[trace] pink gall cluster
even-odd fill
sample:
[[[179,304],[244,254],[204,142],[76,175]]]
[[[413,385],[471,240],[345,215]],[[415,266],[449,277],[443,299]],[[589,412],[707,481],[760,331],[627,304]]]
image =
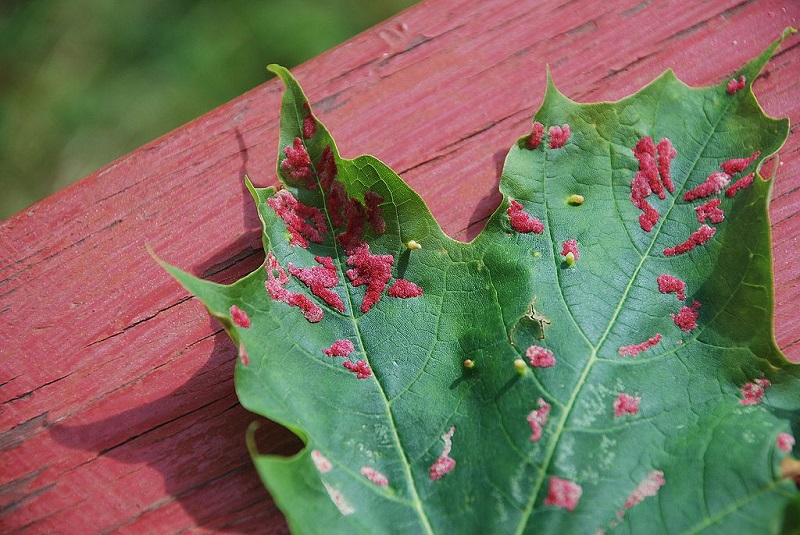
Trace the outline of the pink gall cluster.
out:
[[[286,224],[291,237],[290,244],[294,246],[308,247],[308,240],[317,243],[322,243],[326,225],[324,214],[317,208],[308,206],[298,201],[289,190],[281,190],[266,202]]]
[[[663,254],[666,256],[672,256],[689,252],[693,250],[696,246],[703,245],[708,242],[715,233],[716,229],[704,224],[697,230],[694,231],[686,241],[673,247],[668,247],[663,250]]]
[[[637,486],[626,500],[624,505],[624,509],[629,509],[642,502],[645,498],[655,496],[661,487],[666,484],[663,472],[659,470],[654,470]]]
[[[513,229],[520,233],[530,233],[541,234],[544,229],[544,225],[538,218],[527,213],[523,210],[524,206],[519,202],[512,200],[507,210],[509,221]]]
[[[390,287],[387,293],[390,297],[399,298],[413,298],[423,295],[423,290],[418,285],[404,279],[396,279],[395,283]]]
[[[317,130],[317,122],[310,109],[309,105],[306,101],[303,106],[307,113],[303,121],[302,129],[303,137],[306,139],[312,138],[315,134]]]
[[[721,223],[724,219],[724,213],[720,206],[722,199],[720,198],[715,198],[694,208],[697,214],[697,220],[701,223],[705,223],[706,219],[715,224]]]
[[[662,138],[656,146],[657,154],[657,165],[662,184],[670,193],[674,192],[675,187],[671,178],[671,164],[673,159],[677,156],[677,152],[669,138]]]
[[[751,173],[738,180],[733,184],[726,189],[726,196],[730,198],[734,197],[741,189],[745,189],[752,185],[754,177],[754,173]]]
[[[270,250],[266,262],[267,278],[265,285],[269,295],[272,300],[283,302],[291,306],[297,307],[301,310],[308,321],[314,323],[319,322],[323,316],[323,312],[321,308],[303,294],[288,291],[284,287],[289,281],[289,277],[280,265],[272,252]]]
[[[637,396],[635,397],[625,393],[619,393],[617,399],[613,402],[614,417],[620,417],[626,415],[626,414],[635,415],[639,412],[639,407],[641,398]]]
[[[526,140],[526,144],[529,149],[536,149],[540,144],[544,134],[544,127],[541,122],[535,121],[532,126],[531,132]]]
[[[683,306],[677,314],[670,314],[676,326],[685,332],[689,332],[697,328],[697,319],[699,315],[698,311],[702,305],[698,301],[694,301],[691,307]]]
[[[237,305],[232,305],[229,310],[231,318],[234,324],[242,328],[249,328],[251,324],[250,319],[246,312],[238,307]]]
[[[776,440],[777,447],[782,451],[787,453],[791,452],[795,444],[795,438],[789,433],[784,432],[777,435]]]
[[[335,357],[348,357],[355,350],[353,342],[347,339],[341,339],[336,341],[328,348],[321,351],[328,356]]]
[[[363,360],[358,360],[355,364],[349,361],[345,361],[342,365],[356,375],[358,379],[365,379],[369,378],[372,374],[371,370],[367,362]]]
[[[527,417],[527,420],[530,426],[532,434],[530,440],[532,442],[536,442],[541,439],[543,426],[547,423],[549,413],[551,406],[541,397],[536,401],[540,409],[535,409],[530,412]]]
[[[321,473],[326,473],[331,471],[333,467],[332,463],[318,450],[312,450],[310,455],[313,462],[317,470]]]
[[[338,172],[334,157],[329,145],[326,145],[323,149],[316,166],[318,170],[318,174],[320,185],[324,191],[328,192],[331,188],[334,180]],[[334,192],[330,191],[329,197]],[[341,185],[338,186],[342,189]]]
[[[368,466],[363,466],[360,470],[360,474],[366,478],[375,485],[383,487],[388,487],[389,483],[388,479],[385,475],[373,468]]]
[[[771,386],[771,381],[761,378],[745,384],[741,388],[742,398],[739,403],[743,406],[760,404],[762,399],[765,394],[765,389]]]
[[[243,366],[248,366],[250,362],[248,353],[247,352],[244,343],[240,343],[239,350],[239,357],[240,361]]]
[[[695,187],[695,188],[684,193],[683,200],[689,202],[693,201],[697,199],[705,198],[718,193],[726,186],[730,183],[731,176],[724,172],[714,172],[702,183]]]
[[[552,126],[548,128],[549,138],[549,145],[551,149],[562,148],[570,138],[571,132],[570,128],[568,124],[565,124],[561,126]]]
[[[328,257],[315,256],[315,261],[323,267],[301,268],[296,268],[292,264],[288,264],[288,269],[290,273],[306,285],[311,291],[315,295],[340,312],[344,312],[344,306],[342,300],[338,294],[329,288],[335,287],[338,283],[338,273],[333,264],[332,258]]]
[[[375,304],[379,301],[381,295],[391,277],[391,272],[394,259],[391,255],[374,255],[370,253],[369,244],[363,243],[352,250],[346,261],[347,265],[353,267],[346,272],[354,287],[367,284],[367,288],[361,306],[361,312],[366,313]]]
[[[659,332],[657,334],[645,341],[640,343],[627,345],[619,348],[618,351],[619,355],[624,356],[634,357],[642,352],[646,352],[649,348],[655,346],[661,340],[662,336]]]
[[[736,158],[725,161],[720,166],[725,173],[731,176],[735,175],[743,171],[754,161],[760,156],[760,151],[757,151],[748,158]]]
[[[639,169],[631,183],[630,201],[643,212],[639,217],[640,227],[646,232],[650,232],[661,217],[658,211],[648,202],[647,197],[654,193],[661,199],[665,199],[665,190],[671,193],[675,190],[671,177],[670,165],[677,152],[668,138],[662,138],[656,146],[649,135],[641,138],[633,149],[633,153],[639,164]]]
[[[526,349],[526,357],[531,365],[534,367],[550,367],[555,365],[556,361],[551,350],[536,345],[532,345]]]
[[[452,446],[452,438],[455,431],[455,427],[451,427],[450,430],[441,437],[444,443],[444,445],[442,453],[431,466],[429,469],[429,474],[431,481],[436,481],[440,479],[455,468],[456,462],[453,458],[449,456]]]
[[[307,181],[312,178],[311,161],[310,157],[301,138],[296,137],[293,142],[293,146],[285,146],[284,153],[286,157],[280,164],[280,169],[287,178],[303,181]]]
[[[675,277],[668,274],[662,274],[657,277],[657,282],[660,293],[676,293],[677,298],[682,301],[686,299],[685,290],[686,286],[685,282]]]
[[[733,78],[728,82],[726,90],[728,94],[734,94],[741,90],[745,88],[746,84],[746,78],[743,74],[737,79]]]
[[[562,245],[561,255],[565,256],[570,253],[574,254],[573,255],[573,259],[577,261],[579,257],[579,253],[577,245],[577,239],[567,239]]]
[[[365,194],[365,205],[361,204],[357,199],[351,198],[344,204],[343,217],[337,216],[339,220],[343,219],[347,222],[345,231],[337,236],[338,241],[348,254],[362,244],[362,238],[368,222],[374,234],[382,234],[385,230],[385,223],[382,217],[382,211],[379,205],[383,201],[382,197],[370,191]]]
[[[550,505],[565,509],[572,512],[577,506],[582,493],[582,487],[576,483],[552,475],[549,481],[549,486],[548,495],[544,501],[544,505]]]

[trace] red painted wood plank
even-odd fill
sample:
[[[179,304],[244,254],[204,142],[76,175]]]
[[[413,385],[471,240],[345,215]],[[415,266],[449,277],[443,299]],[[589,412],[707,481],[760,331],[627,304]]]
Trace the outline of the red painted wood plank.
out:
[[[0,224],[0,323],[0,524],[2,531],[88,533],[101,531],[283,533],[287,528],[252,469],[242,436],[252,418],[236,402],[231,381],[235,352],[215,321],[150,259],[144,246],[149,243],[165,260],[218,281],[230,281],[252,270],[261,260],[259,223],[241,179],[246,172],[260,185],[274,183],[280,86],[272,81],[143,148]],[[547,63],[562,92],[579,101],[617,99],[641,87],[669,66],[691,85],[717,82],[760,51],[787,25],[800,26],[800,7],[796,2],[723,0],[702,2],[612,0],[472,1],[429,0],[295,70],[321,118],[333,132],[345,156],[372,152],[397,170],[424,197],[446,231],[459,238],[472,238],[500,200],[495,190],[505,150],[526,128],[543,95]],[[777,341],[790,357],[800,358],[800,317],[794,311],[800,300],[800,141],[792,134],[783,150],[771,208],[775,257]],[[755,84],[766,112],[800,120],[800,38],[794,37],[768,67],[769,75]],[[264,425],[263,450],[287,453],[298,447],[297,441],[276,426]]]

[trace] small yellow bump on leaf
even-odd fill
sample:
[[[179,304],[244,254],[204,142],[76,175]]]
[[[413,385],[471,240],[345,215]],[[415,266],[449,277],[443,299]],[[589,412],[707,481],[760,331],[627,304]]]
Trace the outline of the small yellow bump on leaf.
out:
[[[536,251],[532,254],[534,258],[540,258],[542,255],[540,251]]]
[[[568,268],[575,264],[575,257],[573,253],[572,252],[568,252],[565,256],[565,260],[564,260]]]
[[[567,203],[572,206],[579,206],[583,204],[584,200],[584,196],[579,194],[571,194],[567,199]]]
[[[464,367],[468,369],[471,369],[475,367],[475,362],[470,359],[466,359],[463,363]]]
[[[781,464],[781,478],[785,479],[794,478],[800,476],[800,461],[792,457],[787,456],[782,459]]]
[[[417,250],[422,249],[422,245],[417,242],[414,240],[409,240],[406,245],[409,250]]]
[[[528,368],[524,360],[522,359],[516,359],[514,362],[514,366],[517,372],[522,375],[526,373]]]

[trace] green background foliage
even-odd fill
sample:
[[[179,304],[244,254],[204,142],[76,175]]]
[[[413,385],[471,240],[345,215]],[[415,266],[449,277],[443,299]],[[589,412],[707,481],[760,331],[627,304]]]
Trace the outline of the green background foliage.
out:
[[[504,200],[475,241],[463,244],[445,236],[421,200],[394,172],[370,156],[341,160],[329,132],[319,123],[314,135],[304,135],[308,100],[287,70],[277,69],[287,88],[282,104],[279,161],[287,190],[250,188],[264,226],[264,250],[282,266],[316,267],[314,255],[331,258],[339,278],[333,289],[344,301],[341,312],[325,304],[293,275],[280,284],[324,309],[321,321],[310,323],[289,299],[267,294],[274,267],[262,267],[229,287],[203,281],[167,265],[167,269],[204,303],[248,357],[235,368],[236,389],[242,405],[295,431],[308,446],[290,459],[260,454],[251,446],[257,470],[297,533],[702,533],[779,533],[784,511],[799,499],[795,484],[780,473],[787,452],[777,446],[779,433],[798,434],[800,367],[785,361],[772,336],[772,284],[768,202],[771,183],[758,178],[734,197],[716,194],[726,215],[712,239],[691,251],[672,256],[663,253],[698,229],[697,204],[682,197],[731,159],[762,151],[748,173],[781,147],[788,133],[788,120],[765,117],[749,88],[779,43],[737,72],[748,79],[744,90],[728,95],[725,83],[692,90],[668,72],[632,96],[613,103],[577,104],[558,92],[551,82],[536,120],[547,126],[569,124],[573,132],[566,145],[527,147],[523,137],[509,151],[500,185]],[[393,255],[392,279],[407,278],[425,289],[422,296],[398,300],[385,293],[370,310],[360,307],[366,294],[348,270],[362,252],[334,236],[350,226],[336,222],[336,188],[326,184],[326,149],[332,150],[340,183],[356,206],[344,216],[353,221],[359,201],[379,196],[384,229],[366,228],[360,233],[375,255]],[[640,229],[639,211],[631,201],[631,182],[640,167],[631,149],[645,136],[671,139],[678,153],[671,167],[676,192],[649,199],[661,216],[650,233]],[[306,248],[290,244],[289,221],[282,219],[275,201],[290,196],[325,215],[324,238]],[[526,212],[541,218],[543,233],[518,233],[507,212],[511,198],[522,203]],[[309,181],[288,180],[294,165],[284,148],[296,141],[310,154]],[[686,282],[686,299],[658,289],[659,274],[671,274]],[[551,350],[557,362],[550,367],[527,366],[528,347]],[[682,328],[670,317],[696,300],[700,305],[696,325]],[[553,496],[559,479],[581,487],[580,499],[570,503]],[[636,357],[622,354],[619,348],[646,340],[657,332],[664,338]],[[336,340],[351,340],[355,352],[343,359],[322,353]],[[641,399],[636,411],[618,414],[615,404],[624,393]],[[561,243],[576,238],[581,257],[572,264],[564,260]],[[545,401],[550,409],[537,437],[529,418]],[[447,452],[457,464],[439,479],[430,471]],[[357,360],[367,361],[373,374],[358,379],[346,368]],[[381,471],[389,485],[376,485],[363,475],[365,468]],[[232,305],[248,313],[250,326],[232,322]],[[526,318],[532,305],[550,321],[543,326]],[[754,401],[745,394],[760,381],[764,388]],[[567,202],[576,193],[586,198],[580,206]],[[442,436],[453,428],[451,452]],[[647,489],[647,483],[663,477],[663,486]],[[423,249],[405,246],[413,238]]]
[[[147,142],[233,98],[270,78],[264,66],[277,62],[291,67],[319,54],[411,5],[414,0],[235,0],[231,1],[149,0],[124,1],[90,0],[5,0],[0,3],[0,220],[10,215]]]

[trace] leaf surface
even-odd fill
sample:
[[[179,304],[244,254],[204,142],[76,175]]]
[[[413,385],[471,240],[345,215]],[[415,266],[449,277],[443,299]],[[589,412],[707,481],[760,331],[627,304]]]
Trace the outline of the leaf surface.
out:
[[[243,406],[284,425],[302,437],[307,446],[291,459],[260,455],[250,441],[256,468],[297,533],[618,533],[777,532],[783,512],[798,497],[793,480],[782,476],[791,453],[800,400],[797,368],[782,356],[773,339],[773,297],[768,202],[771,185],[755,171],[786,140],[789,120],[765,117],[751,91],[752,83],[789,31],[725,83],[690,89],[669,71],[637,93],[617,102],[578,105],[559,93],[550,80],[531,135],[521,137],[508,153],[500,186],[504,199],[479,236],[469,244],[447,238],[423,202],[393,171],[372,156],[340,159],[331,135],[313,115],[301,89],[285,68],[271,67],[287,86],[282,105],[278,172],[284,188],[251,188],[263,226],[267,264],[230,287],[199,280],[172,267],[166,268],[217,316],[241,351],[234,381]],[[754,180],[726,191],[753,172]]]

